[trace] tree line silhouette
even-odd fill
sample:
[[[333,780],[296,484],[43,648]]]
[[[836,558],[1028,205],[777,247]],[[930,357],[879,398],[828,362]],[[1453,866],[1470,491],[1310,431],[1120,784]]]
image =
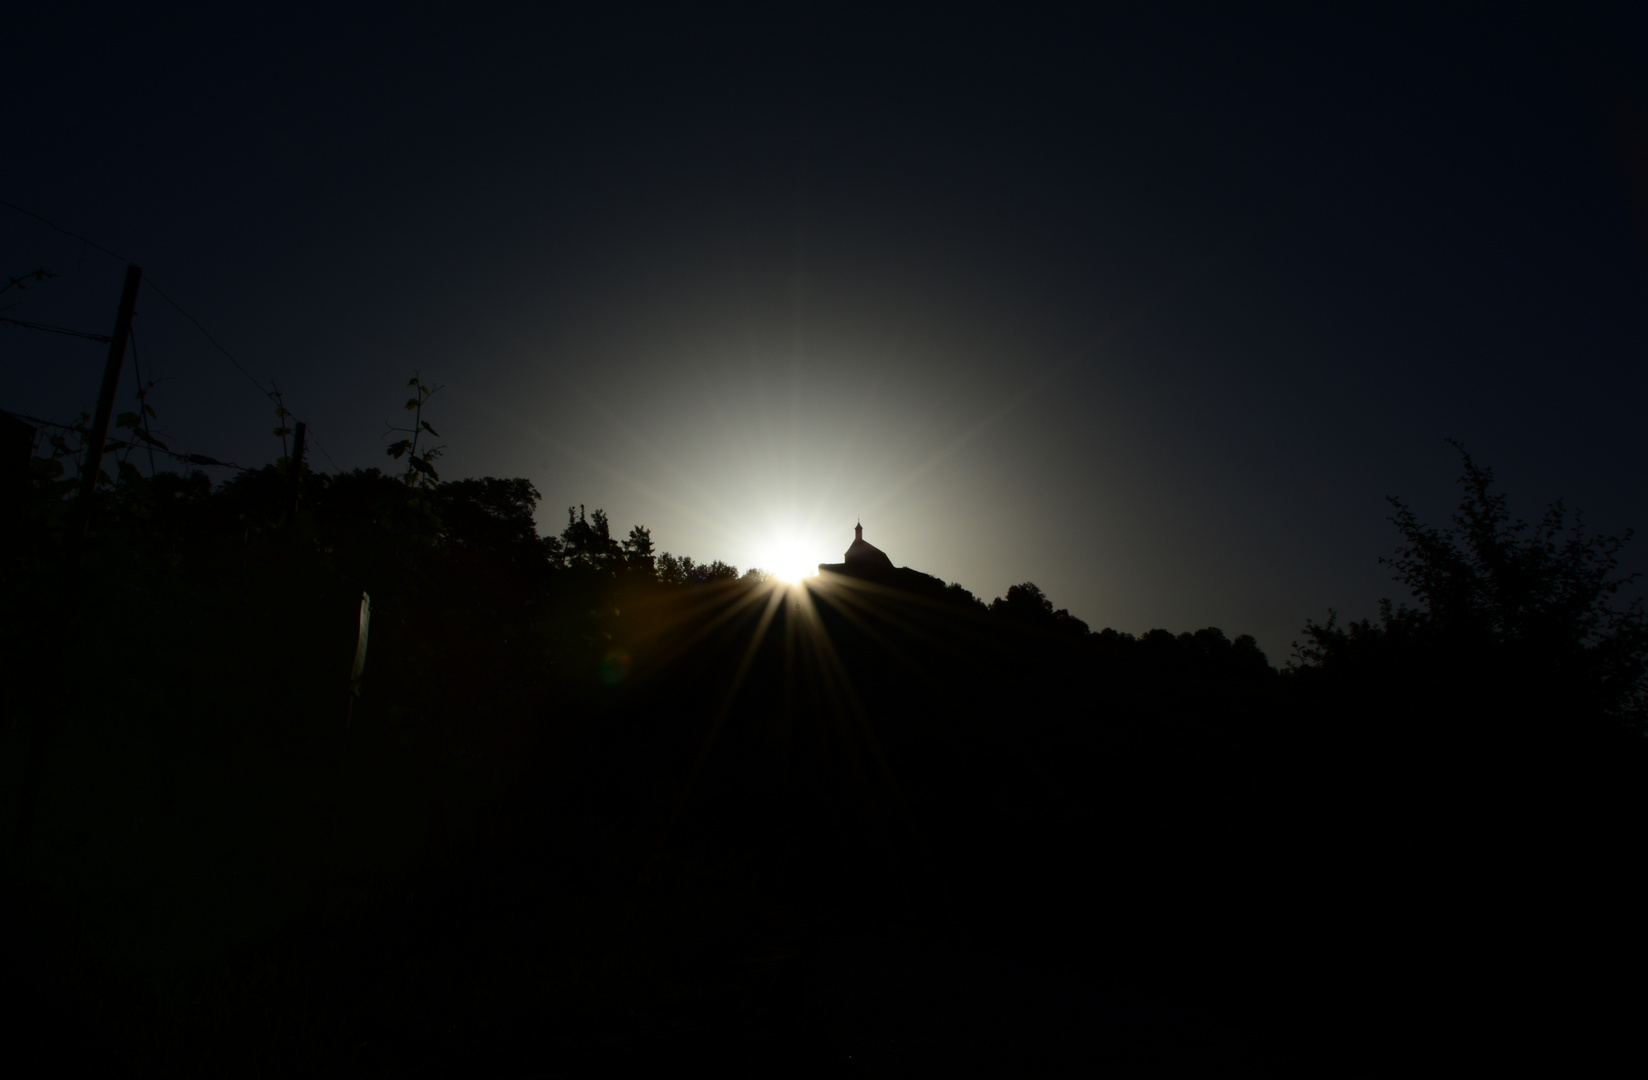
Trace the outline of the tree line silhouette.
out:
[[[604,511],[573,507],[557,535],[537,531],[538,491],[524,478],[442,481],[429,469],[313,474],[291,459],[226,480],[126,468],[77,508],[60,459],[37,458],[15,501],[4,569],[8,959],[33,987],[21,1060],[69,1032],[87,1060],[163,1063],[177,1072],[377,1071],[501,1066],[531,1052],[574,1073],[703,1054],[725,1068],[833,1075],[852,1059],[897,1070],[902,1045],[962,1066],[1036,1071],[1083,1053],[1135,1065],[1189,1051],[1114,1031],[1094,1050],[1081,1028],[982,979],[912,992],[893,1014],[870,1017],[858,1003],[877,970],[831,967],[832,942],[891,941],[971,957],[1018,951],[1177,996],[1249,1030],[1287,1033],[1241,1059],[1257,1072],[1312,1071],[1346,1051],[1398,1065],[1447,1036],[1504,1046],[1614,1047],[1634,999],[1604,990],[1639,955],[1632,874],[1641,843],[1646,615],[1618,564],[1624,539],[1591,535],[1559,505],[1526,525],[1461,447],[1463,499],[1449,528],[1430,527],[1395,500],[1393,575],[1412,595],[1370,620],[1307,622],[1294,660],[1278,670],[1247,634],[1095,631],[1025,581],[993,601],[912,570],[783,587],[761,573],[659,552],[641,524],[619,539]],[[352,714],[348,682],[361,592],[371,595],[370,645]]]

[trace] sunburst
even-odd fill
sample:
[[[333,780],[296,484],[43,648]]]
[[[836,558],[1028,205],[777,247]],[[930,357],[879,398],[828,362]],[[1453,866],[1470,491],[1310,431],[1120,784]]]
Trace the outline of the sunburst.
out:
[[[808,578],[816,576],[817,567],[820,562],[817,545],[794,533],[786,532],[769,537],[759,550],[757,565],[785,584],[795,586]]]

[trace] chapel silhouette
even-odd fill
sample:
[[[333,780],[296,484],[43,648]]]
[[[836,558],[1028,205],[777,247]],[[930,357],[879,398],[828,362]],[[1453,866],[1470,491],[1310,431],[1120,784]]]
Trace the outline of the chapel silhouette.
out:
[[[833,574],[877,582],[907,591],[919,593],[942,593],[945,587],[940,579],[908,567],[895,567],[888,555],[863,538],[863,525],[855,524],[855,539],[846,551],[842,563],[818,564],[819,575]]]
[[[818,564],[819,573],[831,572],[861,577],[877,577],[891,574],[895,569],[889,557],[882,551],[864,540],[862,523],[855,524],[855,539],[844,554],[843,562],[834,564]]]

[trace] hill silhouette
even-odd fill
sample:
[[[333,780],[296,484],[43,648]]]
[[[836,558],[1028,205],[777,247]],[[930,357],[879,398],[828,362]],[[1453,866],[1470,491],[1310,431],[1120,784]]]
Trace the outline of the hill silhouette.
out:
[[[492,478],[415,485],[371,471],[307,476],[294,510],[288,461],[214,487],[201,476],[123,474],[81,520],[43,465],[26,490],[5,571],[8,965],[33,991],[11,1054],[30,1068],[68,1046],[77,1063],[208,1073],[526,1072],[583,1076],[693,1062],[735,1073],[1150,1071],[1268,1075],[1405,1064],[1443,1044],[1584,1055],[1614,1048],[1632,1007],[1606,974],[1637,957],[1630,878],[1642,812],[1642,609],[1614,607],[1616,540],[1585,537],[1557,511],[1534,530],[1511,520],[1486,471],[1465,458],[1466,497],[1454,531],[1433,531],[1396,506],[1406,546],[1393,565],[1422,606],[1386,608],[1379,622],[1310,624],[1296,663],[1279,671],[1246,635],[1093,630],[1026,581],[991,602],[883,557],[829,566],[801,588],[655,551],[644,526],[618,541],[604,512],[574,508],[558,536],[539,536],[532,484]],[[371,596],[370,634],[358,700],[349,687],[363,591]]]

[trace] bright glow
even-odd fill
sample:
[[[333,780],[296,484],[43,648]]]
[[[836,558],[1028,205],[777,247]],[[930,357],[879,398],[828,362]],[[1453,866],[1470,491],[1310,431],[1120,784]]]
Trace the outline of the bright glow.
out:
[[[807,577],[816,575],[818,563],[824,561],[813,547],[792,534],[773,536],[761,550],[757,565],[785,583],[795,584]]]

